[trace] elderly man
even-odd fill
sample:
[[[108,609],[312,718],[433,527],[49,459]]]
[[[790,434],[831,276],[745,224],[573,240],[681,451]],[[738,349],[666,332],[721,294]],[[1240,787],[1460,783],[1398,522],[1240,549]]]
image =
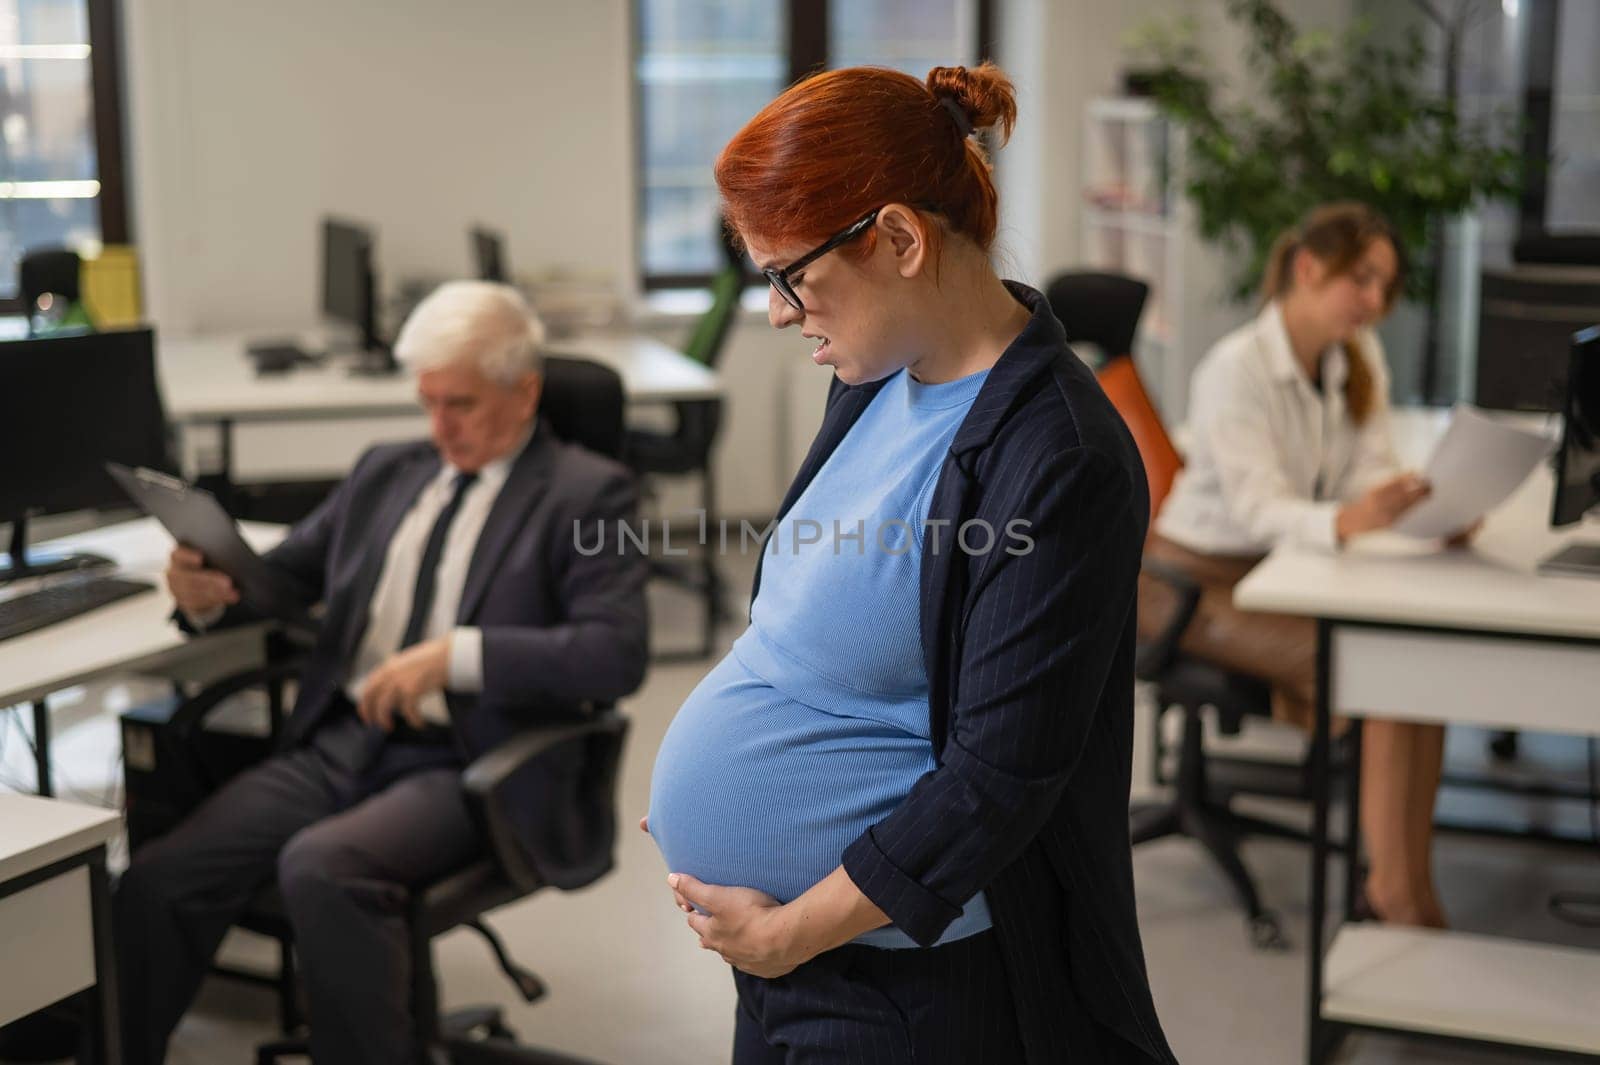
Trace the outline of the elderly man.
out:
[[[294,527],[267,559],[310,589],[326,609],[279,754],[231,781],[170,833],[141,848],[115,891],[115,913],[124,997],[124,1049],[129,1063],[159,1062],[223,935],[258,888],[276,874],[295,933],[309,1000],[313,1060],[323,1065],[409,1061],[409,966],[402,907],[407,887],[434,879],[471,860],[484,844],[464,802],[459,776],[464,763],[542,715],[570,712],[581,701],[620,698],[640,685],[646,662],[645,569],[637,553],[577,551],[573,525],[614,530],[632,515],[635,491],[624,467],[556,439],[536,416],[540,394],[539,325],[514,289],[481,281],[443,285],[414,311],[397,340],[396,357],[415,373],[419,398],[430,419],[431,441],[374,447],[320,508]],[[522,788],[525,844],[558,857],[579,773],[559,750],[539,761]],[[172,555],[166,579],[187,625],[226,624],[247,612],[228,578],[181,545]]]

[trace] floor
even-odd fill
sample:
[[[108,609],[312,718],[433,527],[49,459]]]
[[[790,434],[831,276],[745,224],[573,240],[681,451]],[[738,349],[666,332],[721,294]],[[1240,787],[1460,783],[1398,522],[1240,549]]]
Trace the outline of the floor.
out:
[[[625,705],[635,723],[621,789],[625,822],[614,872],[590,889],[567,895],[547,892],[501,911],[492,919],[519,959],[539,973],[552,989],[547,999],[529,1007],[517,1000],[482,943],[466,932],[446,936],[436,948],[446,1006],[499,1002],[525,1041],[614,1065],[702,1065],[727,1060],[733,1017],[733,991],[726,970],[714,955],[699,950],[668,897],[661,858],[632,822],[645,808],[653,754],[673,713],[711,663],[655,666],[644,688]],[[1223,881],[1190,841],[1168,840],[1141,846],[1135,853],[1142,931],[1157,1004],[1171,1042],[1185,1065],[1297,1062],[1303,1058],[1307,852],[1297,843],[1250,842],[1244,852],[1270,905],[1280,912],[1293,941],[1289,950],[1264,954],[1252,948]],[[1567,847],[1449,834],[1437,846],[1437,875],[1450,915],[1459,927],[1600,948],[1600,931],[1578,929],[1550,917],[1545,904],[1553,890],[1600,891],[1600,847]],[[55,772],[62,795],[109,806],[121,798],[115,714],[164,690],[160,684],[128,678],[60,694],[52,703]],[[253,1045],[273,1034],[273,999],[264,991],[213,979],[176,1036],[171,1059],[177,1065],[251,1062]],[[1432,1048],[1405,1040],[1360,1036],[1348,1040],[1338,1060],[1361,1065],[1458,1062],[1505,1065],[1526,1060],[1515,1053]],[[1452,795],[1446,812],[1481,819],[1529,817],[1587,834],[1589,813],[1581,807],[1557,813],[1511,807],[1502,800]],[[22,712],[0,714],[0,786],[31,790],[32,764]],[[1584,778],[1584,746],[1552,738],[1528,737],[1522,763],[1538,776]],[[692,599],[661,589],[654,601],[656,631],[665,641],[692,633],[699,620]],[[1451,767],[1482,768],[1485,736],[1465,731],[1451,737]],[[224,948],[236,959],[271,958],[264,945],[241,935]],[[1245,741],[1272,746],[1298,740],[1275,731]],[[1140,710],[1138,753],[1148,751],[1149,712]],[[1136,764],[1136,793],[1150,794],[1148,766]],[[733,586],[746,586],[747,575],[729,565]]]

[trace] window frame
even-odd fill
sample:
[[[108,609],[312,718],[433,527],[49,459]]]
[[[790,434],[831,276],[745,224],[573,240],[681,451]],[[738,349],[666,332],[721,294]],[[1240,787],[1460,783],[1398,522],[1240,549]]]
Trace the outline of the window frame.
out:
[[[96,152],[96,180],[100,183],[96,200],[102,244],[129,244],[132,239],[132,222],[127,191],[127,169],[123,94],[124,90],[121,31],[118,0],[85,0],[90,50],[90,85],[93,130]],[[17,315],[28,313],[20,295],[7,298],[0,297],[0,315]]]
[[[644,269],[643,256],[645,212],[643,94],[637,71],[643,48],[638,0],[630,0],[627,6],[628,34],[630,45],[628,71],[633,119],[632,130],[635,217],[632,236],[637,287],[642,292],[709,287],[713,273],[649,273]],[[787,84],[792,85],[807,76],[828,68],[829,14],[831,0],[787,0]],[[978,62],[994,57],[997,42],[996,0],[976,0],[974,7]],[[112,0],[89,0],[93,3],[108,3]]]

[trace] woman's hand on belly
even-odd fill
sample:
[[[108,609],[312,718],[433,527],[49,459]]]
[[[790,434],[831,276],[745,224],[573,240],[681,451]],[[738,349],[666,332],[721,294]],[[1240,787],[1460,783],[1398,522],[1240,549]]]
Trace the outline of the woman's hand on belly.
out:
[[[687,924],[699,937],[702,948],[715,951],[731,965],[749,974],[770,979],[786,974],[811,957],[797,952],[792,937],[786,934],[783,918],[785,907],[771,896],[751,888],[705,884],[686,874],[670,874],[668,883],[677,905],[688,913]]]
[[[669,874],[668,884],[679,907],[689,913],[687,924],[699,937],[702,948],[715,951],[732,966],[751,975],[769,979],[781,977],[817,955],[849,942],[864,933],[889,923],[887,915],[861,893],[842,866],[789,904],[780,904],[771,896],[754,889],[705,884],[686,874]]]

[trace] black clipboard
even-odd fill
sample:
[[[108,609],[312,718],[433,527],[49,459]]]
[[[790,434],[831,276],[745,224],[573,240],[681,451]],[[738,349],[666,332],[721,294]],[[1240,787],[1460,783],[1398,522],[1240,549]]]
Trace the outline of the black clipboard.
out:
[[[135,469],[108,461],[106,471],[144,512],[158,520],[180,544],[200,550],[208,565],[230,576],[244,602],[263,614],[293,624],[308,624],[307,604],[313,593],[290,575],[269,565],[243,538],[237,525],[212,494],[177,478],[144,467]]]

